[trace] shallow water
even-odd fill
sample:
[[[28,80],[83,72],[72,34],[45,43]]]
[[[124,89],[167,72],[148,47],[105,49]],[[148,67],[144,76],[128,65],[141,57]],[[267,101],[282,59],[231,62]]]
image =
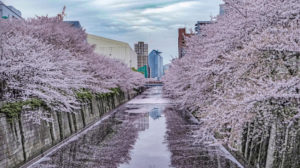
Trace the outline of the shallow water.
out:
[[[128,105],[129,106],[139,107],[138,110],[126,111],[130,113],[135,112],[141,113],[145,112],[145,119],[141,122],[145,125],[145,129],[140,131],[137,140],[134,146],[132,151],[130,151],[131,160],[127,163],[124,163],[119,166],[119,168],[139,168],[143,167],[148,168],[169,167],[171,163],[171,154],[165,142],[166,128],[166,119],[164,113],[165,106],[167,105],[168,101],[162,97],[161,88],[157,87],[158,88],[153,88],[148,91],[141,96],[141,99],[135,99],[129,102]]]
[[[170,165],[171,161],[170,162],[171,154],[169,150],[166,143],[164,143],[165,139],[166,129],[166,121],[165,117],[163,113],[163,107],[153,107],[150,113],[145,116],[145,121],[146,129],[140,132],[137,139],[132,151],[130,152],[131,158],[130,162],[122,164],[118,167],[123,168],[139,168],[143,167],[148,168],[167,167]]]
[[[118,168],[157,168],[182,167],[176,159],[177,155],[177,147],[174,143],[177,139],[176,135],[174,136],[172,129],[174,126],[170,127],[170,123],[178,121],[166,116],[166,114],[173,116],[170,112],[170,102],[162,96],[162,87],[154,87],[149,89],[139,96],[119,108],[105,120],[96,124],[90,129],[84,133],[77,136],[70,141],[64,144],[33,164],[31,167],[70,167],[75,168],[79,167]],[[191,159],[190,154],[197,155],[200,153],[195,150],[185,153],[186,149],[180,151],[180,155]],[[188,161],[191,167],[204,167],[199,165],[199,157],[193,157],[198,160]],[[209,153],[205,152],[208,156],[202,158],[209,158],[213,161],[210,167],[220,167],[220,162],[215,164]],[[224,158],[226,165],[234,165],[229,167],[235,167],[234,164]],[[183,144],[182,148],[190,148],[189,144]],[[201,156],[203,155],[203,150],[200,150]],[[192,147],[198,150],[199,147]],[[183,137],[185,137],[179,133],[177,134]],[[192,164],[197,162],[197,166]],[[181,160],[185,162],[182,158]]]

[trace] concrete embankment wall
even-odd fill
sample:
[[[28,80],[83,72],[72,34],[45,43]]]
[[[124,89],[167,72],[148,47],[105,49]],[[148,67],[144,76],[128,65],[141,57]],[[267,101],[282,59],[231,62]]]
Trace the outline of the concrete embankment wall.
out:
[[[231,151],[227,146],[225,146],[241,164],[243,164],[245,168],[300,168],[300,120],[296,120],[291,124],[290,116],[288,111],[279,111],[271,113],[268,118],[264,118],[263,116],[259,115],[251,122],[246,125],[244,131],[242,138],[242,145],[231,144],[236,147],[240,150],[235,151]],[[191,123],[199,124],[199,120],[196,119],[192,114],[187,111],[183,113],[183,117],[189,119]]]
[[[300,168],[300,122],[296,121],[293,123],[287,122],[290,115],[284,114],[282,112],[278,112],[272,115],[271,120],[262,122],[258,118],[254,121],[248,124],[245,130],[242,138],[243,142],[239,151],[240,155],[247,162],[252,166],[258,168]]]
[[[89,125],[97,121],[106,113],[136,96],[138,93],[135,91],[117,94],[113,94],[109,96],[101,98],[93,98],[82,106],[82,108],[75,113],[66,113],[52,112],[51,114],[54,119],[52,123],[43,122],[39,125],[35,124],[26,120],[24,116],[21,114],[16,118],[11,121],[3,114],[0,113],[0,168],[6,168],[17,167],[23,164],[41,154],[48,149]]]

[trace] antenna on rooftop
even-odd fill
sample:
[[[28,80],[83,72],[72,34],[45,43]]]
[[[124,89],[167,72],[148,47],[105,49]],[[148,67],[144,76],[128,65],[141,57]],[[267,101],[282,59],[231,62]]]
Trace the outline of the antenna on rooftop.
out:
[[[62,11],[63,12],[57,15],[58,19],[58,20],[63,21],[64,17],[66,16],[65,12],[66,8],[66,6],[64,6]]]

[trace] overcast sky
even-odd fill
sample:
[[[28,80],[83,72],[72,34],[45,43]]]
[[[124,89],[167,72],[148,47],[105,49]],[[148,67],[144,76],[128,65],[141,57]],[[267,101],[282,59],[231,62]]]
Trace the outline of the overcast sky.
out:
[[[29,18],[37,15],[40,16],[54,16],[61,12],[64,5],[67,7],[65,20],[78,20],[88,33],[97,35],[129,43],[132,47],[138,41],[144,41],[149,44],[149,52],[153,49],[157,49],[163,52],[162,55],[164,58],[164,64],[169,63],[172,57],[178,57],[178,51],[177,42],[178,34],[177,30],[181,27],[187,27],[188,30],[194,28],[194,24],[199,20],[210,20],[210,16],[214,16],[218,14],[219,10],[219,6],[222,2],[222,0],[1,0],[7,5],[11,5],[21,11],[24,18]]]

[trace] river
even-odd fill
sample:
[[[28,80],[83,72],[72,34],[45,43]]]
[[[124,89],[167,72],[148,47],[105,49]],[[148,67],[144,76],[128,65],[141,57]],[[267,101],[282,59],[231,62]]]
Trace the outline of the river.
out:
[[[195,143],[192,135],[196,125],[190,124],[177,114],[172,112],[172,105],[171,101],[163,97],[162,87],[153,87],[147,90],[142,94],[118,108],[103,119],[86,130],[60,145],[44,156],[35,162],[30,167],[34,168],[41,167],[58,168],[62,167],[67,168],[133,168],[166,168],[170,167],[185,168],[231,168],[242,167],[230,154],[223,150],[215,147],[208,147],[200,143]]]

